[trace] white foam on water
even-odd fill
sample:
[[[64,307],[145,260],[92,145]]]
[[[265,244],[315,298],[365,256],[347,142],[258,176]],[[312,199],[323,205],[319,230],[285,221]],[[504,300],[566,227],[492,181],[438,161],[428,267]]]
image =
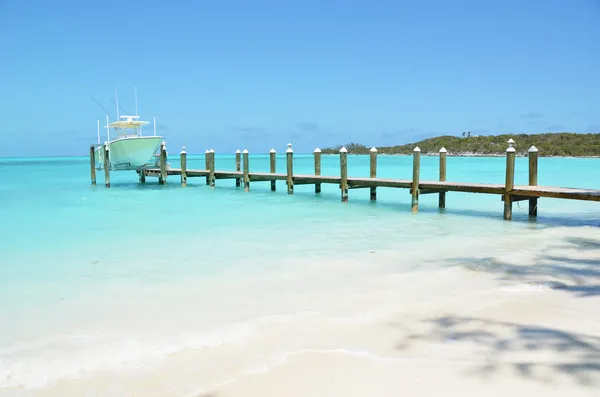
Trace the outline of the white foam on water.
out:
[[[56,381],[66,378],[80,378],[91,375],[95,372],[126,370],[142,370],[159,365],[162,359],[187,349],[211,349],[227,344],[241,344],[252,334],[254,327],[250,324],[242,324],[219,329],[201,331],[196,334],[173,334],[153,335],[150,329],[148,334],[129,335],[77,335],[71,338],[38,341],[32,345],[0,350],[0,388],[40,389],[52,386]]]

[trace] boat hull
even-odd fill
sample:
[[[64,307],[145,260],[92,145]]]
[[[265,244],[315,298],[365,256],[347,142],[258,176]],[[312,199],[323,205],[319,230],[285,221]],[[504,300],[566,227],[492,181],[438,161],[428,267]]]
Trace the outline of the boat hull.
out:
[[[127,137],[114,140],[109,143],[109,166],[111,170],[128,170],[144,168],[150,165],[154,158],[155,153],[159,150],[161,144],[164,138],[157,136],[136,136],[134,137]],[[103,145],[96,150],[96,165],[98,169],[103,169],[104,165],[104,156]]]

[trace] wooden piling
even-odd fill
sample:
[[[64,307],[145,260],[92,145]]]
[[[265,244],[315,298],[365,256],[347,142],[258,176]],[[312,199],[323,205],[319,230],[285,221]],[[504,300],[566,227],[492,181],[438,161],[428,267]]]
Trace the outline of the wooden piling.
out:
[[[293,184],[293,152],[292,145],[290,142],[286,151],[286,158],[287,178],[286,176],[287,190],[288,194],[293,194],[294,187]]]
[[[94,187],[96,184],[96,176],[95,157],[95,146],[91,145],[93,146],[90,146],[90,161],[91,183]]]
[[[110,186],[110,152],[109,145],[105,144],[103,147],[104,169],[105,185],[108,189]]]
[[[347,150],[344,146],[340,150],[340,169],[341,181],[340,185],[341,195],[341,202],[348,202],[348,181],[347,158]]]
[[[320,148],[317,147],[313,152],[314,156],[314,169],[315,175],[320,176],[321,174],[321,152]],[[321,193],[321,183],[315,183],[315,193],[317,194]]]
[[[377,172],[377,155],[378,153],[376,148],[372,147],[370,150],[370,178],[376,178]],[[376,200],[376,188],[377,187],[374,186],[370,187],[370,200]]]
[[[443,146],[439,151],[439,181],[446,181],[446,167],[447,155],[447,151]],[[444,209],[446,205],[446,192],[439,192],[439,208]]]
[[[529,186],[537,186],[538,182],[538,150],[535,146],[531,146],[528,151],[529,163]],[[534,198],[529,198],[529,216],[536,217],[537,213],[538,197]]]
[[[512,197],[509,193],[513,190],[514,186],[515,157],[516,151],[514,147],[513,148],[514,141],[510,138],[508,142],[509,146],[506,150],[506,178],[505,183],[504,206],[504,220],[512,220]]]
[[[276,172],[276,151],[274,148],[270,150],[270,173],[275,174]],[[276,191],[276,181],[272,179],[271,184],[271,191]]]
[[[210,149],[209,152],[209,183],[210,187],[214,187],[215,185],[215,153],[214,149]]]
[[[187,155],[185,145],[180,152],[181,173],[181,184],[183,187],[187,186]]]
[[[210,153],[208,149],[206,150],[205,151],[205,170],[209,171],[210,167],[209,165],[210,159]],[[207,172],[206,179],[206,185],[210,185],[210,176]]]
[[[418,210],[419,187],[420,179],[420,157],[421,151],[419,147],[415,147],[413,151],[413,174],[411,192],[412,197],[411,204],[411,208],[413,212],[417,212]]]
[[[238,149],[235,154],[236,166],[236,170],[237,172],[241,171],[241,151]],[[240,187],[241,185],[241,178],[237,177],[236,179],[235,177],[235,183],[236,187]]]
[[[139,182],[141,183],[145,183],[146,181],[146,171],[145,169],[141,169],[139,175]]]
[[[165,141],[161,143],[160,152],[160,169],[159,184],[166,184],[167,174],[166,166],[167,160],[166,145]]]
[[[248,192],[250,188],[249,169],[249,153],[247,149],[246,148],[243,152],[243,169],[244,189],[247,193]]]

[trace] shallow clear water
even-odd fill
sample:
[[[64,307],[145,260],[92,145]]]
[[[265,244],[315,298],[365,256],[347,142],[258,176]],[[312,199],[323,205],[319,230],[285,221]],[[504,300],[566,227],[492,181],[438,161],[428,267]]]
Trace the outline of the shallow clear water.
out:
[[[262,323],[281,324],[281,316],[299,319],[308,312],[332,318],[356,315],[382,307],[383,297],[376,308],[356,297],[375,293],[370,278],[439,269],[447,265],[447,260],[458,255],[502,255],[508,249],[525,252],[546,242],[548,230],[595,230],[600,224],[600,204],[540,198],[537,222],[528,221],[526,202],[514,204],[513,222],[502,221],[503,203],[498,196],[448,192],[446,210],[437,209],[437,195],[421,195],[418,215],[411,212],[409,190],[378,188],[378,200],[370,203],[368,189],[350,190],[348,203],[341,204],[338,186],[323,185],[322,195],[315,195],[313,185],[295,186],[295,195],[287,195],[284,182],[278,182],[277,191],[271,193],[269,182],[254,182],[247,194],[231,180],[217,180],[215,189],[206,186],[204,178],[189,178],[187,188],[181,188],[178,176],[170,176],[166,185],[160,187],[154,177],[140,185],[134,172],[112,172],[110,190],[103,187],[103,174],[98,172],[98,186],[90,186],[88,157],[74,158],[0,158],[0,263],[0,390],[44,390],[69,379],[92,379],[114,369],[137,371],[149,364],[160,366],[168,357],[210,347],[212,352],[198,353],[185,381],[176,378],[182,389],[170,390],[178,396],[209,385],[216,377],[199,377],[207,364],[227,355],[213,350],[230,342],[252,351],[252,344],[243,345]],[[565,187],[600,188],[600,159],[539,158],[539,184]],[[505,158],[448,158],[447,180],[503,184]],[[411,179],[412,158],[408,156],[378,156],[378,177]],[[369,176],[369,156],[349,156],[349,176]],[[438,158],[422,156],[421,180],[437,180]],[[313,173],[313,155],[295,155],[294,173]],[[339,156],[322,156],[322,175],[339,175]],[[268,172],[268,155],[250,155],[250,170]],[[516,184],[527,184],[527,158],[516,159]],[[234,155],[216,155],[216,169],[235,169]],[[204,168],[204,156],[188,155],[188,169]],[[269,355],[259,349],[243,357],[258,360]],[[285,157],[279,155],[278,172],[285,172]],[[171,166],[179,167],[178,156],[170,156]],[[256,361],[240,363],[240,367],[256,365]],[[354,299],[365,304],[346,305]]]

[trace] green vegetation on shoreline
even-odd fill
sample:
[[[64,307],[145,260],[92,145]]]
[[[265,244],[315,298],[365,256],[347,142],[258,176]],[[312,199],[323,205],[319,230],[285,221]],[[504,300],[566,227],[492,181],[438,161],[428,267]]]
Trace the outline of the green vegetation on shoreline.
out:
[[[461,137],[451,136],[441,136],[427,139],[409,144],[377,148],[379,154],[411,154],[416,146],[420,148],[423,155],[430,155],[437,154],[440,148],[445,147],[449,155],[462,156],[489,156],[504,155],[508,146],[507,142],[511,137],[515,142],[515,147],[518,155],[525,155],[532,145],[538,148],[540,156],[583,157],[595,157],[600,156],[600,133],[579,134],[575,133],[547,133],[531,135],[523,134],[488,136]],[[350,143],[345,146],[350,154],[369,154],[370,147],[357,143]],[[334,148],[326,148],[321,151],[327,154],[337,154],[342,147],[341,145]]]

